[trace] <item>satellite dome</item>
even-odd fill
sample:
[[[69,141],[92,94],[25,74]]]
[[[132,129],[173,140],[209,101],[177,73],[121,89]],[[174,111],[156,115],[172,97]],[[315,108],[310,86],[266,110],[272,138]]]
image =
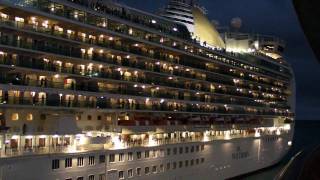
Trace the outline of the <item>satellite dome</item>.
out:
[[[236,17],[232,19],[231,22],[231,27],[236,29],[240,29],[242,26],[242,19],[240,17]]]

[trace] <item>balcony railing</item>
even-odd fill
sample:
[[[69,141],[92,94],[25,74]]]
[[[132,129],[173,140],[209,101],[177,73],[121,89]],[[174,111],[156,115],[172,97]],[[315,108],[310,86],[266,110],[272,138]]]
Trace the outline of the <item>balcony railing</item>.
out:
[[[237,114],[239,115],[244,114],[248,115],[269,116],[290,116],[290,113],[263,109],[258,110],[254,111],[244,110],[246,109],[238,107],[236,108],[227,108],[223,106],[211,106],[207,104],[202,104],[184,103],[174,104],[169,101],[162,101],[156,100],[149,103],[142,101],[137,101],[133,102],[128,99],[124,98],[112,98],[114,101],[111,102],[111,99],[103,97],[97,97],[89,96],[92,98],[87,98],[84,100],[74,97],[69,96],[69,97],[58,94],[45,94],[47,95],[25,97],[22,95],[18,96],[12,96],[5,92],[3,97],[0,96],[0,105],[16,105],[47,107],[74,108],[88,108],[106,110],[138,111],[156,111],[160,112],[183,113],[190,113],[219,114]]]
[[[230,134],[227,136],[223,135],[215,136],[208,136],[205,138],[200,136],[198,137],[187,137],[167,138],[153,139],[151,144],[149,140],[135,140],[121,141],[120,144],[116,144],[109,141],[107,144],[95,145],[79,145],[57,146],[33,147],[16,147],[18,148],[2,147],[0,153],[0,158],[6,158],[11,157],[32,155],[49,154],[55,154],[59,153],[64,154],[84,152],[109,150],[113,150],[126,149],[136,147],[154,147],[168,145],[173,144],[196,143],[209,143],[215,141],[228,141],[233,139],[244,138],[251,138],[255,137],[255,133],[235,134]],[[268,136],[275,136],[275,134],[265,133],[261,133],[259,137]],[[277,135],[280,136],[285,135],[289,132],[283,131],[281,135]]]
[[[0,79],[0,83],[7,84],[29,86],[48,88],[57,88],[61,89],[81,91],[100,92],[104,92],[112,94],[117,94],[138,96],[147,97],[172,99],[190,101],[196,101],[210,103],[215,103],[235,105],[255,106],[259,107],[274,108],[278,108],[291,109],[284,104],[280,103],[273,105],[268,106],[264,104],[253,101],[237,99],[233,99],[233,100],[221,97],[210,98],[208,99],[202,96],[192,96],[184,97],[174,95],[164,91],[160,91],[152,93],[149,91],[143,89],[131,87],[125,87],[121,86],[112,88],[112,87],[99,88],[98,86],[91,86],[84,83],[77,82],[79,83],[71,82],[73,83],[56,82],[45,79],[37,80],[22,78],[18,76],[8,77],[2,76]]]
[[[111,78],[111,79],[142,83],[153,84],[172,87],[176,88],[187,89],[185,83],[178,81],[173,81],[167,78],[163,79],[163,77],[155,77],[157,76],[151,77],[147,76],[143,77],[132,77],[128,78],[123,76],[119,71],[111,70],[110,72],[106,71],[101,71],[91,70],[87,72],[81,69],[60,67],[52,65],[38,64],[31,64],[27,63],[26,59],[23,59],[22,63],[19,64],[19,66],[26,66],[32,68],[42,69],[57,72],[74,73],[72,74],[84,75],[92,77]],[[66,51],[66,48],[59,48],[50,46],[46,46],[39,44],[28,43],[24,41],[10,40],[6,36],[2,36],[0,39],[1,44],[24,48],[31,49],[39,50],[47,52],[54,53],[80,58],[83,56],[69,51]],[[244,94],[237,91],[233,89],[226,90],[226,92],[218,89],[216,91],[223,94],[228,93],[238,96],[248,97],[253,98],[253,96]],[[201,86],[198,90],[202,91],[211,92],[208,86]],[[103,61],[109,58],[100,57],[99,60]],[[196,87],[190,86],[189,89],[197,89]],[[10,65],[15,65],[14,61],[10,62],[14,64],[7,64]],[[262,96],[259,98],[263,99],[266,98]],[[67,53],[63,53],[64,50]],[[114,59],[109,61],[115,61]],[[282,100],[280,99],[274,99],[277,100]],[[123,62],[126,64],[126,61]]]

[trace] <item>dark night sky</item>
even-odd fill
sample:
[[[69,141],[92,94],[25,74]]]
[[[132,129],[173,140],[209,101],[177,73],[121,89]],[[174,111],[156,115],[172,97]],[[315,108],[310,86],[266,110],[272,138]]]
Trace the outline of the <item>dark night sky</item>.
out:
[[[301,29],[292,4],[290,0],[200,0],[200,2],[208,11],[208,18],[218,20],[222,26],[227,26],[233,17],[240,17],[243,22],[242,32],[247,32],[271,35],[277,36],[285,40],[287,44],[285,55],[287,60],[293,65],[297,83],[297,120],[320,120],[320,91],[320,67],[311,50]],[[151,12],[155,12],[166,4],[167,0],[118,0],[121,2],[133,7]]]

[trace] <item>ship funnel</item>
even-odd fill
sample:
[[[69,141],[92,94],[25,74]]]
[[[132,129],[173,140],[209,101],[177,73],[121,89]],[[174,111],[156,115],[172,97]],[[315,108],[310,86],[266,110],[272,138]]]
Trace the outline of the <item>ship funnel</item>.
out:
[[[170,0],[168,4],[161,15],[166,18],[178,23],[185,25],[191,34],[192,38],[199,42],[201,45],[206,46],[213,48],[225,48],[225,44],[220,35],[211,21],[207,18],[206,14],[206,10],[200,6],[198,0]]]

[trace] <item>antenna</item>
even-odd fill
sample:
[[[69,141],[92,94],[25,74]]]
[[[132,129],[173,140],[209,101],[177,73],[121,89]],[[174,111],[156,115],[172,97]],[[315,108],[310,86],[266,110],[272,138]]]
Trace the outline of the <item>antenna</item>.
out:
[[[177,2],[185,4],[192,6],[198,5],[199,4],[199,0],[169,0],[169,2]]]

